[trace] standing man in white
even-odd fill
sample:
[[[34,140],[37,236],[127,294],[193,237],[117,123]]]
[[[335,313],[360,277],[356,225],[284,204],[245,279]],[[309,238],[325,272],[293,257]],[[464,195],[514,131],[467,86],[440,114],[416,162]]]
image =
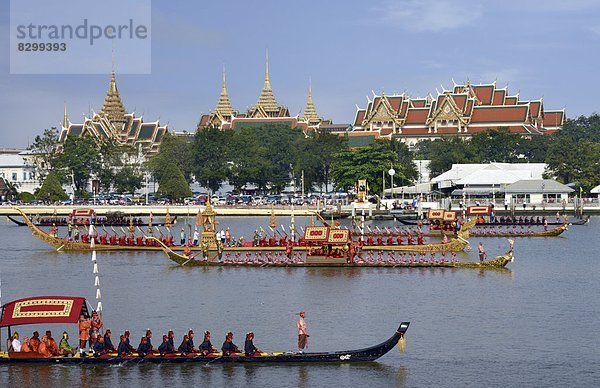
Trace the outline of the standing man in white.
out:
[[[297,322],[298,334],[298,345],[299,353],[303,353],[303,351],[307,346],[308,337],[309,337],[307,330],[307,326],[305,320],[305,313],[306,312],[302,311],[298,314],[300,317]]]

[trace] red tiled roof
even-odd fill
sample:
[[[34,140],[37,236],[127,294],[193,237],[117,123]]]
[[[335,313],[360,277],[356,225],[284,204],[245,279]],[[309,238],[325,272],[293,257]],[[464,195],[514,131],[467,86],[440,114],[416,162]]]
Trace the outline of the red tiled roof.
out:
[[[477,97],[481,102],[484,105],[491,105],[492,101],[493,93],[494,89],[494,85],[476,85],[478,86],[473,86],[473,89]]]
[[[200,124],[198,125],[202,126],[206,126],[208,122],[209,116],[210,115],[202,115],[200,120]]]
[[[468,115],[471,115],[472,110],[474,105],[474,101],[473,99],[469,99],[467,102],[466,109],[465,107],[464,113]]]
[[[493,130],[508,129],[512,133],[528,134],[532,132],[525,129],[524,125],[514,125],[510,126],[504,125],[493,125],[491,126],[468,126],[468,132],[473,133],[486,132],[484,131]]]
[[[444,126],[446,127],[438,127],[437,130],[437,134],[453,134],[458,133],[458,126],[448,127]]]
[[[444,93],[437,96],[436,102],[437,106],[440,106],[443,101],[444,101],[445,97]]]
[[[505,107],[507,105],[516,105],[518,101],[518,98],[515,96],[507,96],[509,97],[505,97],[504,103]]]
[[[383,136],[385,136],[390,134],[394,131],[393,130],[392,128],[383,128],[380,130],[380,134]]]
[[[504,105],[504,99],[506,94],[506,90],[504,89],[498,89],[494,91],[494,94],[492,104],[495,105]]]
[[[467,100],[467,96],[464,94],[454,94],[456,95],[452,95],[452,97],[454,100],[454,101],[460,110],[464,112],[465,107]]]
[[[417,127],[415,128],[403,128],[402,130],[402,134],[405,135],[424,135],[428,134],[429,128],[425,127]]]
[[[365,110],[358,110],[356,116],[354,124],[354,126],[360,126],[362,123],[364,119],[366,112]]]
[[[437,100],[436,100],[432,101],[432,102],[429,110],[428,117],[431,117],[436,110],[437,108]]]
[[[401,103],[402,105],[403,97],[401,96],[395,96],[393,97],[388,97],[388,100],[393,109],[393,111],[397,113],[400,109]]]
[[[426,100],[424,99],[414,99],[412,100],[411,100],[413,104],[413,107],[418,108],[422,108],[426,107]]]
[[[409,101],[407,100],[403,100],[403,102],[401,106],[401,109],[399,113],[399,116],[403,118],[407,115],[406,114],[409,104]]]
[[[487,107],[474,107],[470,122],[471,124],[478,123],[492,123],[515,122],[524,123],[527,118],[528,106],[524,105],[517,106],[509,106]]]
[[[534,118],[539,116],[541,112],[541,106],[542,106],[540,101],[531,101],[530,104],[530,111],[531,117],[533,117]]]
[[[544,127],[549,127],[549,128],[562,126],[564,123],[564,111],[545,111],[544,118]]]
[[[405,124],[424,124],[426,121],[429,113],[429,109],[427,108],[412,108],[410,109],[409,109],[407,114]]]

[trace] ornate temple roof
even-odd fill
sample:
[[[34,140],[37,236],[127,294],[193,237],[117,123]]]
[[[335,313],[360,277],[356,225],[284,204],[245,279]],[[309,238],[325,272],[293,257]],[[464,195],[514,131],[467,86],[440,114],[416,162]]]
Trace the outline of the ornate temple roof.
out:
[[[255,108],[263,108],[261,109],[268,113],[271,112],[277,112],[281,109],[276,100],[271,87],[269,75],[268,58],[268,53],[267,51],[266,60],[266,67],[264,84],[262,90]]]
[[[90,136],[99,141],[109,140],[117,144],[137,147],[146,155],[157,154],[164,134],[168,132],[167,126],[160,125],[159,121],[149,122],[144,122],[142,117],[136,117],[134,113],[126,113],[117,87],[115,73],[113,69],[108,91],[101,110],[90,117],[85,117],[83,123],[73,123],[68,119],[66,103],[64,108],[62,128],[59,137],[59,148],[69,136]]]
[[[309,83],[308,96],[306,106],[304,110],[304,114],[302,118],[304,121],[313,122],[319,122],[323,120],[318,116],[318,115],[315,108],[312,97],[312,85],[310,80]]]
[[[442,90],[435,99],[431,97],[414,99],[404,94],[390,96],[373,94],[372,98],[367,97],[367,108],[357,108],[354,123],[354,133],[357,137],[362,134],[403,138],[435,138],[448,134],[457,134],[461,136],[467,136],[490,129],[506,128],[511,132],[528,136],[534,134],[553,133],[565,124],[565,110],[555,111],[544,110],[543,99],[535,100],[521,100],[518,94],[514,96],[509,95],[507,87],[498,88],[495,81],[488,84],[473,85],[468,81],[460,85],[453,81],[454,87],[447,90],[442,84]]]
[[[231,116],[233,113],[233,109],[230,101],[228,95],[226,84],[226,78],[225,69],[223,66],[223,75],[221,92],[215,111],[219,113],[223,116]]]
[[[99,113],[101,116],[106,117],[109,121],[114,122],[125,122],[125,116],[127,113],[121,100],[121,98],[117,87],[115,74],[114,69],[111,74],[111,79],[109,84],[109,88],[106,95],[103,105]]]

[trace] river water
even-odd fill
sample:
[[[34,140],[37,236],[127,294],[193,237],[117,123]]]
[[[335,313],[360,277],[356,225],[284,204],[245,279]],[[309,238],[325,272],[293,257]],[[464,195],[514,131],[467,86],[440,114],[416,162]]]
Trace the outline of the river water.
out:
[[[154,386],[194,384],[273,387],[358,386],[368,384],[374,387],[457,386],[598,386],[600,382],[600,262],[599,257],[600,219],[594,217],[587,226],[573,226],[558,238],[516,238],[516,259],[507,270],[434,269],[200,268],[181,268],[173,266],[162,253],[98,253],[105,323],[116,335],[129,328],[135,346],[147,327],[153,328],[155,345],[160,342],[161,333],[174,329],[177,345],[188,328],[195,328],[197,344],[206,328],[213,332],[213,343],[219,348],[227,331],[234,331],[236,345],[243,346],[245,332],[256,332],[255,345],[266,351],[295,351],[295,313],[304,309],[310,334],[309,351],[329,351],[359,348],[379,343],[393,334],[400,321],[411,321],[404,354],[395,349],[376,362],[353,365],[218,365],[30,366],[0,366],[0,381],[11,386]],[[0,223],[0,268],[2,279],[2,302],[35,295],[82,295],[95,302],[94,276],[89,254],[57,253],[30,235],[27,228],[14,226],[2,219]],[[261,225],[267,230],[268,218],[221,218],[219,227],[230,227],[234,234],[244,233],[249,239],[254,229]],[[473,247],[482,240],[491,258],[507,249],[506,239],[471,239]],[[21,337],[46,327],[19,327]],[[476,260],[475,248],[459,258]],[[76,327],[68,327],[73,345],[76,341]],[[52,326],[55,339],[66,327]],[[370,224],[382,226],[394,224],[390,221]],[[1,331],[5,350],[6,330]]]

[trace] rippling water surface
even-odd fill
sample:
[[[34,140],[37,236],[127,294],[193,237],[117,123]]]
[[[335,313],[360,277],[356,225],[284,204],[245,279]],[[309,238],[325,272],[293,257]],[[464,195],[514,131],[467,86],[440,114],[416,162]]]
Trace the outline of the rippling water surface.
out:
[[[439,269],[195,268],[175,268],[162,253],[98,253],[105,323],[116,334],[129,328],[136,346],[146,327],[154,329],[156,345],[162,333],[174,329],[178,343],[187,328],[195,328],[198,343],[201,332],[209,328],[213,334],[213,343],[219,347],[227,330],[235,333],[234,343],[242,346],[245,332],[255,331],[257,346],[266,351],[295,351],[295,311],[306,310],[310,335],[309,351],[333,351],[371,346],[391,336],[401,320],[411,321],[405,354],[394,350],[376,362],[354,365],[214,365],[32,366],[0,366],[0,380],[11,386],[95,385],[163,386],[188,384],[282,386],[447,386],[598,386],[600,382],[600,351],[598,346],[600,311],[600,220],[594,217],[587,226],[573,226],[559,238],[516,238],[516,259],[507,270],[492,271]],[[90,254],[57,253],[33,237],[27,229],[0,219],[0,263],[3,302],[33,295],[82,295],[93,301],[95,294]],[[221,227],[230,227],[234,234],[244,233],[248,239],[259,224],[267,230],[267,218],[221,218]],[[500,254],[508,247],[505,239],[471,239],[473,246],[482,240],[490,257]],[[21,336],[46,328],[20,327]],[[464,254],[461,259],[476,260],[474,251]],[[73,344],[77,336],[76,328],[68,327]],[[53,326],[56,339],[65,327]],[[372,225],[393,225],[381,221]]]

